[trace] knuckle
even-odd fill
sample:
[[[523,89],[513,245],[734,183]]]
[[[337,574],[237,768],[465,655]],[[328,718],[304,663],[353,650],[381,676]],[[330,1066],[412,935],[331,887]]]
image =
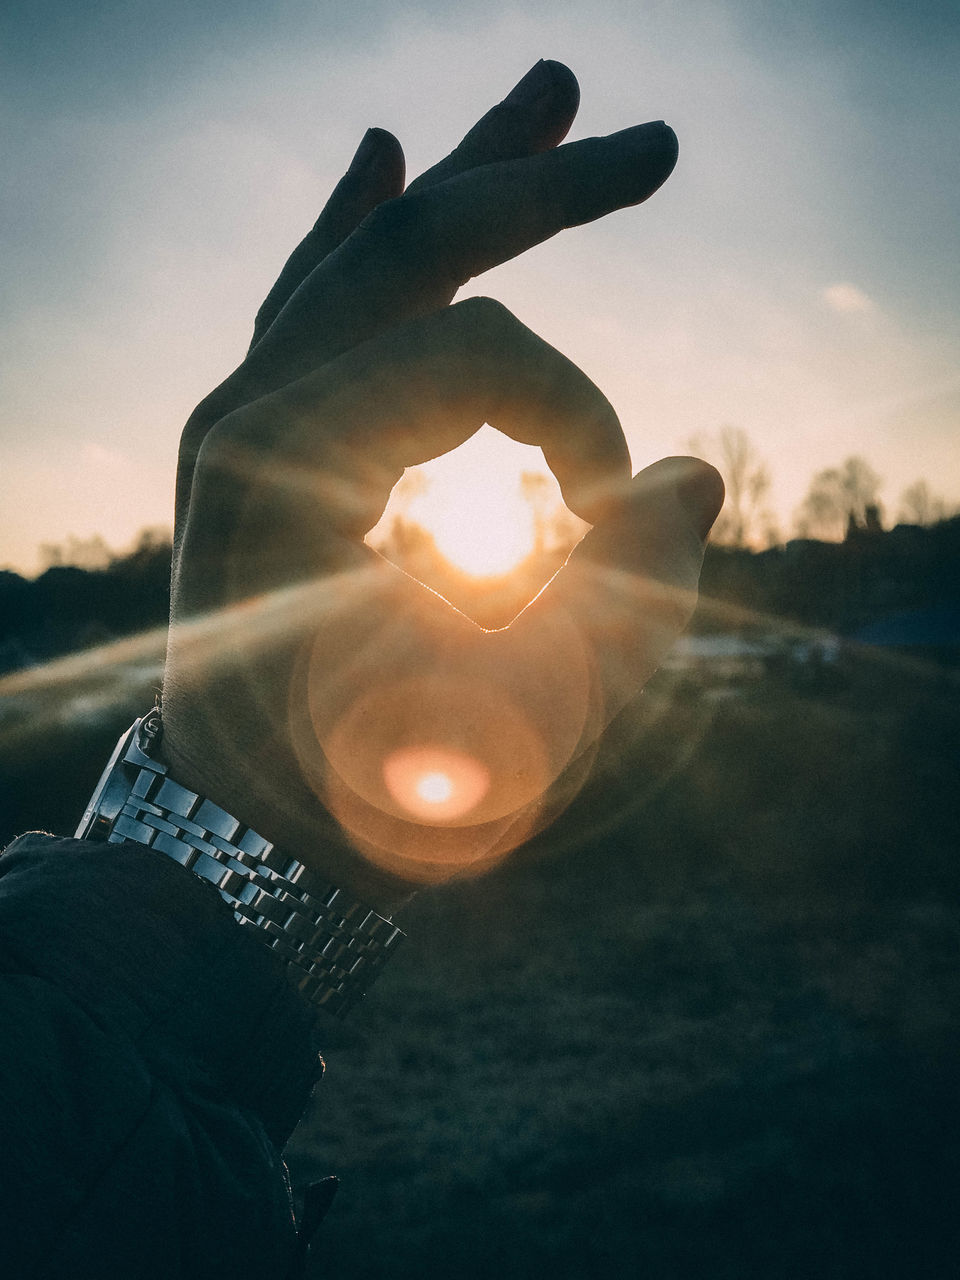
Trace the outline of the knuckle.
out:
[[[456,238],[451,229],[444,192],[438,188],[426,187],[383,202],[372,211],[359,228],[359,248],[364,257],[373,263],[382,264],[392,272],[422,277],[426,271],[442,292],[450,295],[467,280],[456,251]]]
[[[228,470],[228,459],[235,446],[234,438],[230,431],[232,425],[231,420],[235,415],[230,415],[207,430],[198,444],[196,452],[196,469],[198,473]]]
[[[493,298],[485,295],[477,295],[453,304],[449,311],[457,314],[462,321],[481,328],[500,331],[505,328],[519,327],[520,323],[504,304]]]
[[[249,460],[250,454],[257,452],[262,428],[250,406],[243,406],[218,421],[206,431],[198,446],[196,469],[198,474],[219,475],[238,472],[241,468],[241,460]]]
[[[364,219],[359,228],[367,252],[385,251],[394,254],[398,251],[410,250],[425,233],[422,195],[415,193],[396,197],[382,202]]]
[[[460,168],[471,168],[479,164],[512,158],[525,153],[530,133],[529,114],[517,106],[502,102],[489,110],[470,130],[452,154]]]
[[[191,418],[185,426],[181,434],[179,446],[179,461],[181,466],[192,465],[192,461],[197,455],[209,430],[209,426],[201,423]]]
[[[198,404],[190,416],[181,434],[179,445],[179,462],[181,466],[191,468],[211,430],[227,414],[227,399],[224,395],[224,383]]]
[[[505,344],[510,343],[510,349],[514,349],[530,333],[504,304],[490,297],[481,295],[457,302],[448,309],[451,316],[474,344],[501,352],[506,349]]]

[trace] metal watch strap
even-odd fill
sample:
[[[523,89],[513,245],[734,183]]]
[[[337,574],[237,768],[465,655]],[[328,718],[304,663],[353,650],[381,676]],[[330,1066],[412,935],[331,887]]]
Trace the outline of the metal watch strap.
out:
[[[166,766],[153,757],[163,728],[158,709],[139,720],[119,740],[77,830],[77,838],[120,843],[131,840],[165,854],[216,886],[242,926],[252,926],[260,940],[297,968],[291,974],[301,994],[314,1005],[342,1016],[360,999],[404,936],[393,923],[324,881],[224,810],[169,778]]]

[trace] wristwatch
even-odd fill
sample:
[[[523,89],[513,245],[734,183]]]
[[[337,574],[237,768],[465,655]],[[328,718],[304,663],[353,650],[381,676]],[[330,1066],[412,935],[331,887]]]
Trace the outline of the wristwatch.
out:
[[[113,843],[132,841],[170,857],[216,887],[233,910],[236,920],[291,965],[294,985],[311,1004],[341,1016],[358,1002],[405,935],[391,921],[350,898],[211,801],[175,782],[155,755],[163,731],[160,710],[155,709],[133,724],[118,742],[77,828],[76,838]]]

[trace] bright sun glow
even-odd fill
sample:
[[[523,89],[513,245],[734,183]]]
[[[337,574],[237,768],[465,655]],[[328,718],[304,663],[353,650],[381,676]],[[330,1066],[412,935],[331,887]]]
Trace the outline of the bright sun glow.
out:
[[[412,816],[421,820],[442,824],[462,818],[475,808],[486,795],[490,785],[490,774],[484,764],[464,752],[442,745],[401,748],[391,753],[383,763],[383,775],[390,795]]]
[[[478,483],[473,488],[470,499],[484,502],[484,511],[464,509],[453,493],[433,502],[430,510],[421,523],[432,532],[438,549],[447,560],[474,577],[487,577],[505,574],[522,562],[534,550],[534,528],[531,510],[519,500],[492,487],[485,493],[485,486]]]
[[[452,780],[448,774],[434,771],[424,774],[416,786],[417,795],[424,801],[430,804],[441,804],[451,798],[454,789]]]
[[[375,547],[398,515],[430,532],[440,553],[459,569],[477,578],[502,575],[511,571],[536,549],[537,519],[546,520],[563,505],[558,486],[537,448],[516,443],[486,425],[457,450],[416,468],[409,469],[397,487],[378,526],[367,537]]]

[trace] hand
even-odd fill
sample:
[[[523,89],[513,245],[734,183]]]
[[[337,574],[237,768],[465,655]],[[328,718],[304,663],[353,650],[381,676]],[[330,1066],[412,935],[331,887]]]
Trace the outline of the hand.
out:
[[[628,451],[614,410],[587,377],[488,298],[449,305],[465,280],[566,228],[646,199],[675,165],[676,138],[662,123],[558,147],[575,114],[579,94],[572,74],[557,63],[541,63],[442,161],[403,192],[403,154],[391,134],[371,130],[312,231],[290,260],[261,310],[248,358],[194,413],[183,434],[178,479],[170,642],[164,690],[164,753],[174,777],[209,796],[333,882],[383,907],[415,885],[490,862],[542,824],[563,803],[571,766],[649,676],[692,613],[704,539],[722,503],[722,484],[713,469],[689,459],[667,459],[630,480]],[[486,421],[523,442],[540,444],[571,509],[596,524],[549,586],[505,630],[486,632],[362,544],[404,468],[454,448]]]

